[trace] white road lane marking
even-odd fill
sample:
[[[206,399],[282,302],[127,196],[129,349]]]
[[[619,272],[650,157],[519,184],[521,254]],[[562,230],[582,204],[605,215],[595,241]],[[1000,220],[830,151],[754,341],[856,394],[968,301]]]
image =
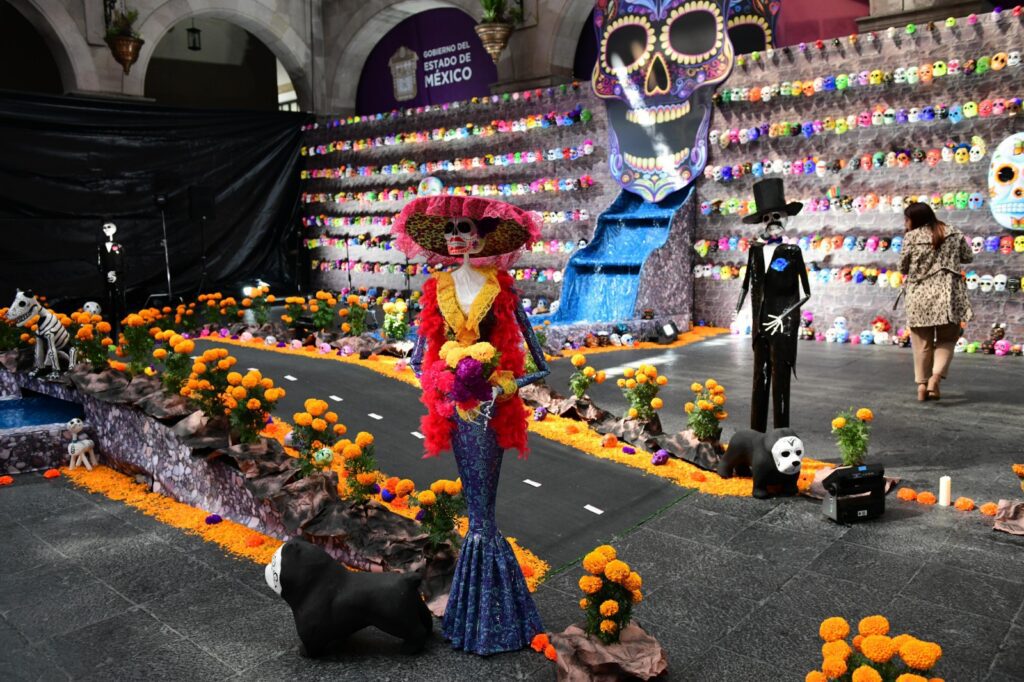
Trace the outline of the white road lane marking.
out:
[[[524,479],[523,482],[524,483],[533,487],[537,488],[541,487],[542,484],[538,482],[534,481],[530,479]]]
[[[289,381],[297,381],[297,378],[291,375],[285,375],[284,378]]]
[[[373,419],[378,420],[382,420],[383,416],[380,415],[375,413],[368,413],[368,416]]]
[[[589,504],[583,506],[586,510],[598,515],[604,514],[604,511],[600,509]]]
[[[343,398],[340,397],[336,395],[330,395],[329,397],[332,401],[339,402],[343,401]]]
[[[412,431],[411,434],[418,439],[424,439],[425,437],[423,434],[417,431]]]

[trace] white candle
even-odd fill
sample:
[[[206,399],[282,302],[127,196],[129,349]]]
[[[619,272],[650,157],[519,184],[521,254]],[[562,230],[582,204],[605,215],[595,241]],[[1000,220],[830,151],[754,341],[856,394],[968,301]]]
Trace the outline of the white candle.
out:
[[[943,506],[949,506],[951,503],[951,480],[950,476],[943,476],[940,478],[939,491],[939,499],[938,503]]]

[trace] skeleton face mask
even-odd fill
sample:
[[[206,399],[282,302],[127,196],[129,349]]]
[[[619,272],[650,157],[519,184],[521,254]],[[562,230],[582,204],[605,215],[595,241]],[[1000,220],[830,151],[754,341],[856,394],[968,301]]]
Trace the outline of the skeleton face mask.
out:
[[[982,293],[991,293],[994,285],[994,279],[992,275],[986,274],[980,277],[978,286]]]
[[[969,195],[968,202],[968,207],[972,210],[978,210],[982,208],[984,204],[984,199],[981,193],[976,192]]]
[[[1007,58],[1007,65],[1011,67],[1015,67],[1020,66],[1021,62],[1021,52],[1017,50],[1013,50],[1008,53]]]
[[[1016,133],[1003,140],[993,153],[989,173],[990,208],[994,219],[1003,227],[1018,230],[1024,229],[1024,168],[1024,133]]]
[[[453,256],[478,254],[483,250],[486,239],[479,234],[476,223],[472,219],[466,218],[455,218],[445,224],[444,233],[448,254]]]
[[[1004,274],[998,274],[993,277],[993,287],[995,292],[1002,292],[1006,291],[1007,285],[1007,276]]]
[[[979,276],[976,272],[972,270],[967,273],[965,278],[967,290],[977,290],[979,287]]]
[[[775,442],[772,448],[772,454],[776,468],[781,474],[790,475],[800,472],[802,455],[804,450],[803,444],[800,438],[793,436],[785,436]]]
[[[624,188],[650,201],[659,201],[667,195],[690,184],[702,172],[707,161],[707,134],[715,88],[727,78],[734,64],[733,48],[726,32],[727,0],[632,2],[610,2],[596,12],[594,21],[599,41],[599,52],[592,79],[593,91],[605,101],[609,118],[609,164],[613,176]]]

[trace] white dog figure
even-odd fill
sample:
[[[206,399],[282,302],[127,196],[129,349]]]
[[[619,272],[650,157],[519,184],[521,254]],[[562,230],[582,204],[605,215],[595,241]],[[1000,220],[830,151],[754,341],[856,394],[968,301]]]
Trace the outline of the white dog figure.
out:
[[[66,429],[71,435],[71,441],[68,446],[69,462],[69,469],[73,469],[82,464],[87,470],[91,471],[98,461],[93,441],[80,435],[84,429],[84,422],[78,418],[74,418],[66,424]]]

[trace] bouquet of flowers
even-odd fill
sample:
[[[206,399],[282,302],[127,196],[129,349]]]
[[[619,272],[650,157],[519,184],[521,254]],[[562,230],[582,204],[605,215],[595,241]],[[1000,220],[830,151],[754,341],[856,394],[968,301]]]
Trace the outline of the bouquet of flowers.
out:
[[[602,384],[605,380],[606,376],[604,371],[596,371],[592,366],[586,366],[586,357],[582,354],[574,354],[571,359],[571,364],[578,369],[570,376],[569,383],[570,389],[577,399],[582,399],[589,388],[593,383]]]
[[[461,479],[451,480],[439,479],[431,484],[430,489],[418,492],[416,503],[420,509],[415,518],[423,525],[429,536],[429,542],[435,548],[448,541],[457,548],[460,538],[457,528],[459,517],[465,513],[466,503],[462,493]]]
[[[225,297],[220,302],[220,314],[223,319],[222,323],[226,325],[236,322],[244,315],[244,311],[240,309],[239,305],[235,298],[231,297]]]
[[[723,408],[726,402],[725,388],[710,377],[703,385],[697,382],[691,383],[691,389],[695,394],[694,401],[686,403],[685,410],[688,416],[688,425],[698,439],[703,441],[712,440],[717,440],[721,433],[719,422],[727,418],[729,413]]]
[[[282,321],[287,325],[294,328],[299,317],[301,317],[305,310],[306,300],[302,297],[292,296],[285,299],[285,312],[282,316]]]
[[[122,321],[123,329],[121,341],[121,347],[122,355],[127,358],[129,371],[134,375],[140,373],[149,365],[151,354],[155,344],[154,335],[160,331],[153,332],[154,328],[150,328],[150,324],[155,321],[154,317],[147,309],[130,314]]]
[[[359,432],[353,442],[347,438],[337,442],[333,450],[343,458],[347,482],[346,498],[357,504],[365,504],[380,487],[377,483],[379,475],[376,469],[374,450],[374,436],[367,432]]]
[[[407,305],[401,298],[394,302],[385,302],[382,307],[385,314],[383,325],[383,331],[386,337],[394,341],[401,341],[405,339],[409,331],[409,327],[407,315]]]
[[[269,294],[269,286],[264,285],[252,288],[250,296],[242,300],[242,306],[251,310],[253,314],[256,324],[261,326],[267,323],[269,319],[269,306],[275,301],[275,297]]]
[[[231,426],[238,435],[241,443],[253,443],[258,440],[259,434],[266,424],[268,416],[279,399],[285,396],[285,389],[275,388],[271,379],[263,377],[258,370],[250,370],[244,375],[238,372],[229,372],[226,378],[228,386],[225,390],[222,399]]]
[[[842,457],[843,464],[847,466],[856,466],[862,463],[868,449],[870,434],[870,424],[874,417],[873,412],[867,408],[860,408],[855,411],[851,408],[848,410],[840,413],[831,422],[832,432],[836,437],[836,441]]]
[[[455,405],[459,417],[466,421],[474,421],[494,398],[493,386],[499,385],[508,393],[514,392],[514,380],[509,373],[496,372],[500,361],[500,355],[491,343],[481,342],[465,346],[456,341],[451,341],[444,344],[439,352],[439,358],[445,362],[451,380],[449,385],[444,387],[451,400]],[[508,381],[512,381],[511,392]]]
[[[191,372],[180,392],[184,396],[195,402],[207,417],[211,419],[226,414],[223,399],[225,391],[228,387],[228,375],[232,367],[237,363],[237,359],[229,355],[225,348],[212,348],[205,350],[201,357],[193,362]]]
[[[193,364],[191,356],[195,349],[195,342],[172,331],[168,330],[158,334],[157,339],[166,342],[166,348],[158,348],[153,351],[153,357],[163,363],[164,370],[161,377],[164,387],[172,393],[179,393],[188,379]]]
[[[94,368],[104,368],[109,357],[109,348],[114,345],[112,340],[109,336],[111,329],[110,323],[105,321],[98,315],[91,315],[85,312],[78,312],[71,315],[77,329],[75,330],[73,344],[77,350],[79,360],[89,363]]]
[[[667,377],[658,374],[657,369],[651,365],[642,364],[637,368],[626,368],[623,373],[624,378],[617,381],[617,385],[623,390],[623,394],[631,406],[626,414],[629,419],[652,420],[656,415],[656,411],[663,407],[663,401],[658,395],[660,388],[668,383]]]
[[[198,319],[195,314],[196,302],[191,302],[188,304],[179,304],[174,313],[174,320],[175,328],[189,332],[195,330],[198,325]]]
[[[350,334],[353,336],[359,336],[366,331],[366,324],[367,304],[361,300],[360,296],[353,294],[348,294],[346,301],[348,307],[339,310],[339,315],[344,319],[341,327],[343,334]]]
[[[889,637],[890,625],[885,616],[873,615],[859,620],[858,634],[853,637],[852,645],[845,640],[852,633],[849,623],[842,617],[831,617],[823,620],[819,628],[819,634],[823,641],[821,670],[812,671],[806,675],[806,682],[825,682],[829,680],[852,680],[856,682],[926,682],[937,677],[930,672],[942,655],[942,647],[936,643],[920,640],[907,633]]]
[[[220,321],[220,312],[219,303],[224,296],[219,292],[215,292],[208,294],[202,294],[198,296],[198,300],[203,309],[202,323],[216,326]]]
[[[585,611],[587,621],[585,629],[589,635],[596,637],[606,644],[617,642],[622,629],[630,622],[633,605],[642,602],[642,580],[639,574],[631,570],[628,564],[618,559],[616,550],[608,545],[601,545],[583,558],[583,568],[589,573],[579,579],[579,586],[586,596],[580,600],[580,608]]]
[[[334,313],[337,300],[333,294],[327,291],[320,290],[315,294],[315,298],[311,299],[308,304],[308,308],[311,313],[314,326],[319,330],[323,331],[330,327],[334,319]]]

